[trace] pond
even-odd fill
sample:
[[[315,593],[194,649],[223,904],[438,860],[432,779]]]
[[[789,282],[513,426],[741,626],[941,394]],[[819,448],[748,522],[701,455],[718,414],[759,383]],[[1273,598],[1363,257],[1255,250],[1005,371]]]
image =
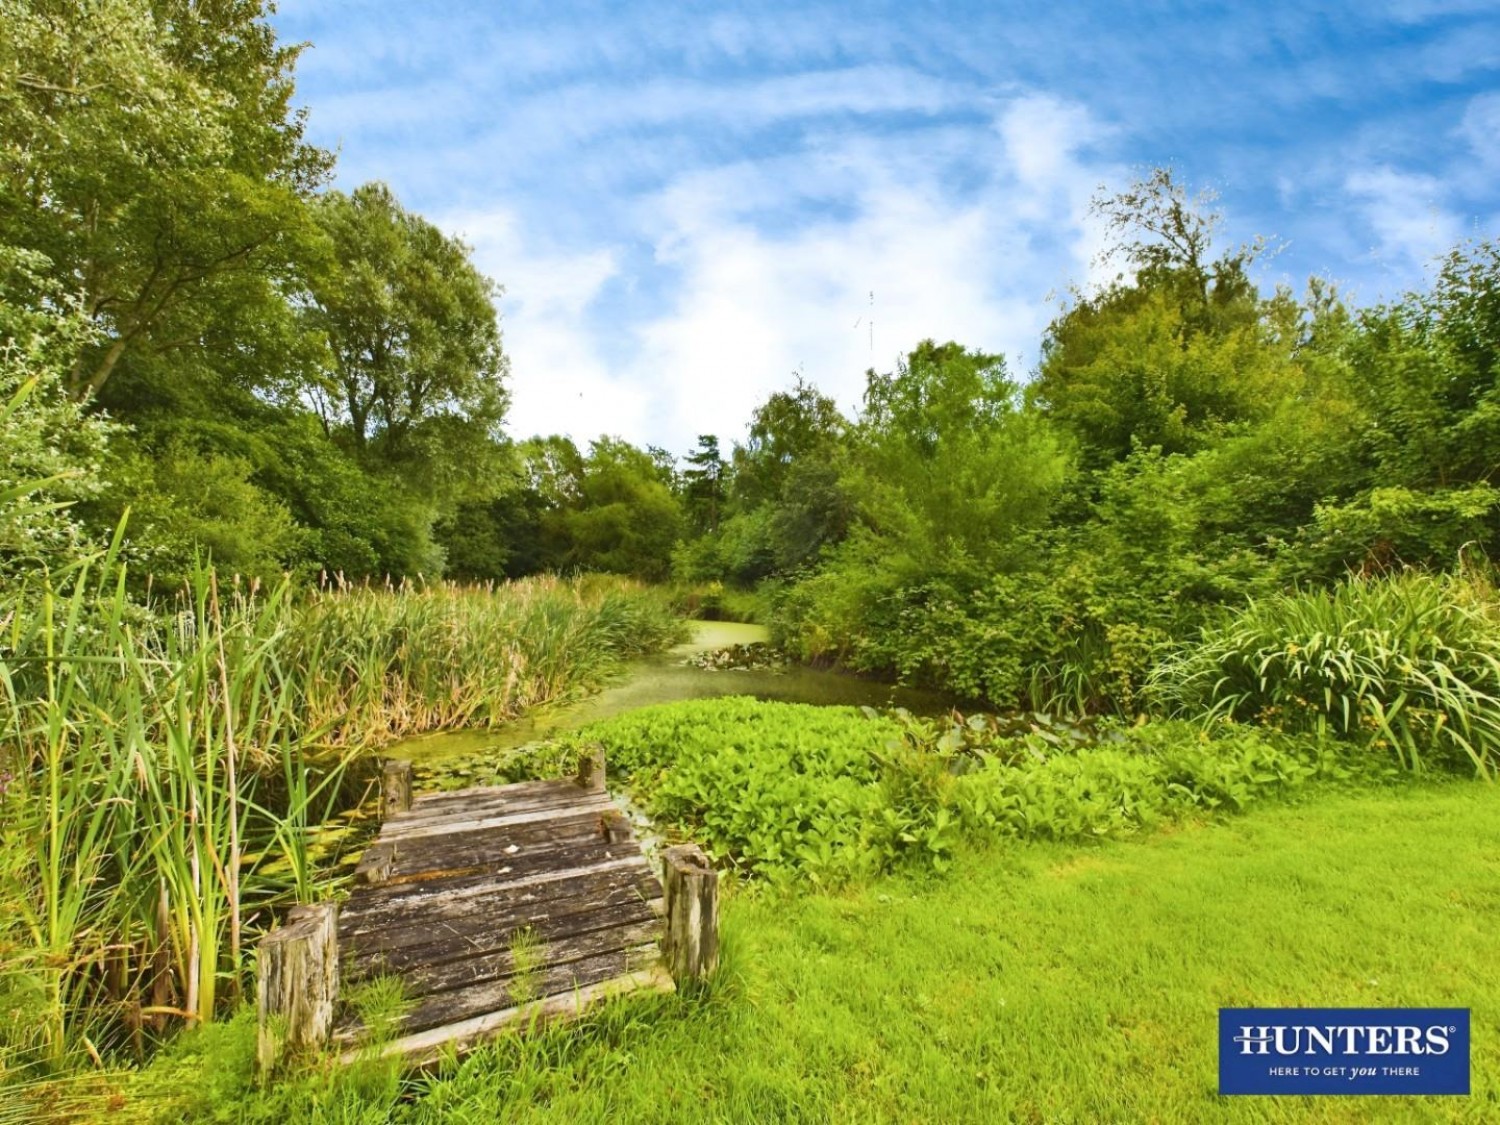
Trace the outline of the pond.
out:
[[[823,705],[902,707],[918,715],[945,714],[954,704],[951,698],[940,693],[880,683],[829,670],[793,665],[776,668],[710,670],[692,664],[693,657],[732,646],[765,643],[769,637],[763,625],[694,621],[690,640],[659,654],[633,661],[621,676],[590,697],[574,703],[541,709],[498,730],[441,732],[406,740],[384,750],[385,756],[409,759],[420,765],[497,750],[507,750],[597,721],[656,704],[743,694],[760,699]]]

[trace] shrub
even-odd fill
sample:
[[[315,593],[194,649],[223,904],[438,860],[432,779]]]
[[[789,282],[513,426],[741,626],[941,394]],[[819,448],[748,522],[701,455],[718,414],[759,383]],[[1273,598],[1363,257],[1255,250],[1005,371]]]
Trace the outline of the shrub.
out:
[[[1252,603],[1226,622],[1206,630],[1200,641],[1158,666],[1151,682],[1159,698],[1181,714],[1207,709],[1212,715],[1257,722],[1276,730],[1327,733],[1395,754],[1405,769],[1469,769],[1491,778],[1500,766],[1500,626],[1490,592],[1474,579],[1405,572],[1382,578],[1353,577],[1331,590],[1283,594]]]

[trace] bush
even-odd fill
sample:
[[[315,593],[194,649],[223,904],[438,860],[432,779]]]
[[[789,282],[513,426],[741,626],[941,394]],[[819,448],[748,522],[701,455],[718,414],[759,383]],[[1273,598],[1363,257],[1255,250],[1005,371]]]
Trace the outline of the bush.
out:
[[[1161,664],[1152,675],[1156,696],[1180,713],[1207,710],[1214,715],[1258,722],[1274,730],[1325,733],[1395,754],[1404,768],[1472,769],[1481,776],[1493,777],[1500,766],[1500,626],[1491,592],[1474,579],[1406,572],[1383,578],[1352,577],[1332,590],[1284,594],[1252,603],[1229,620],[1205,631],[1200,641]]]

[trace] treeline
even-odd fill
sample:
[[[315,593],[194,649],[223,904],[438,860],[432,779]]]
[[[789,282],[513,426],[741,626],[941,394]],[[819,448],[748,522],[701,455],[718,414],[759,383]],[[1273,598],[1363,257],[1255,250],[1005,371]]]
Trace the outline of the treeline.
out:
[[[1450,570],[1491,559],[1500,543],[1500,369],[1500,249],[1491,241],[1462,246],[1445,257],[1429,290],[1380,307],[1351,310],[1332,286],[1314,280],[1300,298],[1282,287],[1265,294],[1251,279],[1258,243],[1214,253],[1217,215],[1163,171],[1094,205],[1112,231],[1121,275],[1097,291],[1075,293],[1048,329],[1035,377],[1023,382],[999,357],[927,340],[890,373],[869,372],[862,407],[852,419],[805,383],[770,398],[711,490],[703,478],[698,513],[715,525],[676,554],[680,577],[763,584],[778,637],[802,657],[933,685],[1003,708],[1134,711],[1149,668],[1224,608],[1273,592],[1410,567]]]

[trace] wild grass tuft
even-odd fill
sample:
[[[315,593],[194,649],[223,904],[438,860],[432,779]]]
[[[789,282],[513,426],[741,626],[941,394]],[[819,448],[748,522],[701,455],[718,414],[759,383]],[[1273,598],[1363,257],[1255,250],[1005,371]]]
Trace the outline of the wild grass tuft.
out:
[[[1491,588],[1473,576],[1438,576],[1409,572],[1378,578],[1353,577],[1333,589],[1285,594],[1255,602],[1155,669],[1151,685],[1157,697],[1177,713],[1225,716],[1282,730],[1327,733],[1393,754],[1405,769],[1466,769],[1492,779],[1500,769],[1500,620]]]

